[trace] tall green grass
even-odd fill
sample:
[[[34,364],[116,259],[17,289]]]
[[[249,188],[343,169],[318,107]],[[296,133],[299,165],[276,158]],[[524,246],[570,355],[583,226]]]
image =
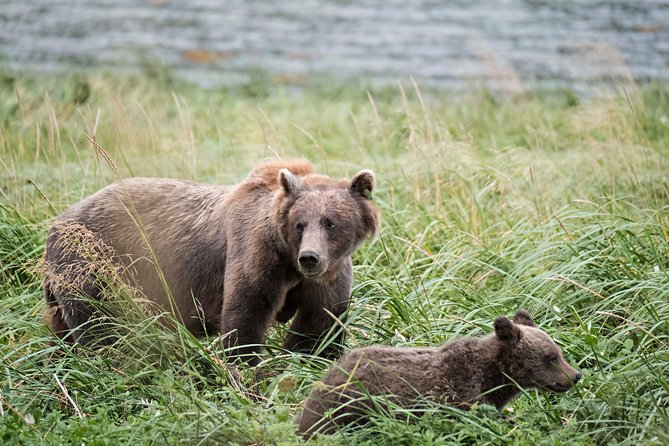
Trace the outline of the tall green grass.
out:
[[[122,285],[116,293],[125,310],[117,314],[121,340],[96,352],[58,342],[43,324],[39,264],[49,221],[67,206],[121,176],[168,176],[231,184],[244,177],[254,163],[272,155],[308,157],[322,173],[348,177],[361,168],[373,168],[379,183],[374,195],[384,218],[380,235],[357,251],[352,305],[345,319],[349,345],[436,345],[458,336],[490,333],[493,317],[523,308],[561,345],[569,362],[585,372],[583,381],[570,393],[553,396],[530,391],[511,403],[502,416],[485,406],[466,413],[439,406],[423,418],[376,416],[370,425],[313,441],[324,444],[661,444],[669,442],[669,239],[667,172],[669,133],[669,89],[663,85],[609,87],[584,99],[568,91],[532,92],[517,97],[473,89],[463,92],[422,91],[410,83],[393,87],[326,84],[297,92],[253,84],[232,89],[205,90],[171,81],[168,76],[71,75],[56,79],[4,73],[0,87],[0,442],[11,444],[290,444],[302,442],[294,431],[293,416],[328,363],[320,359],[295,356],[279,349],[285,327],[278,326],[270,335],[262,364],[264,379],[257,380],[255,370],[226,367],[215,338],[198,340],[182,329],[169,330],[129,302]]]

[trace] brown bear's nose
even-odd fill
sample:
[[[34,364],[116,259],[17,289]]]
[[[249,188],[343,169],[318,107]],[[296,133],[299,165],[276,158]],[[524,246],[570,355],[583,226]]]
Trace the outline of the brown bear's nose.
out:
[[[301,266],[307,270],[312,269],[318,264],[319,260],[319,255],[312,251],[304,251],[299,254],[298,260]]]
[[[582,372],[578,371],[574,378],[574,382],[578,382],[582,377],[583,376]]]

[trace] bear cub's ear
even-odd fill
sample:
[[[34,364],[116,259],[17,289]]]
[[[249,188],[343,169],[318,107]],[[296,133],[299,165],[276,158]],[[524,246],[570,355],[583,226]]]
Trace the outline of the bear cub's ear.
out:
[[[372,199],[372,192],[374,188],[375,178],[373,171],[366,169],[360,171],[355,175],[351,181],[350,189],[352,194],[358,194],[368,199]]]
[[[302,182],[299,178],[294,175],[287,169],[284,168],[279,171],[279,181],[283,189],[287,195],[297,195],[302,186]]]
[[[522,309],[519,309],[512,319],[514,323],[532,327],[536,327],[531,316],[528,312]]]
[[[497,337],[501,340],[514,344],[520,339],[521,333],[520,329],[514,325],[514,323],[506,317],[502,316],[498,316],[494,321],[495,332]]]

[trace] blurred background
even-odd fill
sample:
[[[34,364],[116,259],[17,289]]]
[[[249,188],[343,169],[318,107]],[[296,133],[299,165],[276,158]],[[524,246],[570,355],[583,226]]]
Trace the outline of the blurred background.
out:
[[[566,86],[580,91],[607,81],[669,79],[669,2],[660,0],[506,0],[486,1],[374,0],[340,1],[312,0],[273,2],[253,0],[199,0],[191,1],[153,0],[0,0],[0,64],[15,69],[37,70],[55,73],[70,69],[101,68],[128,72],[160,64],[184,79],[202,86],[233,85],[259,75],[274,83],[299,86],[318,77],[351,78],[383,83],[413,77],[422,85],[458,88],[474,82],[492,89],[520,90],[533,86]]]

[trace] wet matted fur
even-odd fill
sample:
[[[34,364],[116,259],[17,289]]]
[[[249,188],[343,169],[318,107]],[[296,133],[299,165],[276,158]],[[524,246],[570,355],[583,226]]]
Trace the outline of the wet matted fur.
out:
[[[331,433],[338,426],[364,422],[375,409],[386,409],[388,403],[420,412],[420,405],[432,401],[449,404],[467,410],[475,401],[493,405],[499,409],[518,394],[520,388],[537,388],[560,392],[570,389],[582,375],[565,361],[559,348],[547,334],[534,326],[531,316],[525,310],[519,310],[512,321],[505,317],[495,318],[495,332],[482,338],[462,338],[435,348],[398,348],[378,346],[354,349],[343,357],[331,368],[322,382],[317,382],[310,396],[305,402],[298,422],[300,432],[308,438],[316,432]]]

